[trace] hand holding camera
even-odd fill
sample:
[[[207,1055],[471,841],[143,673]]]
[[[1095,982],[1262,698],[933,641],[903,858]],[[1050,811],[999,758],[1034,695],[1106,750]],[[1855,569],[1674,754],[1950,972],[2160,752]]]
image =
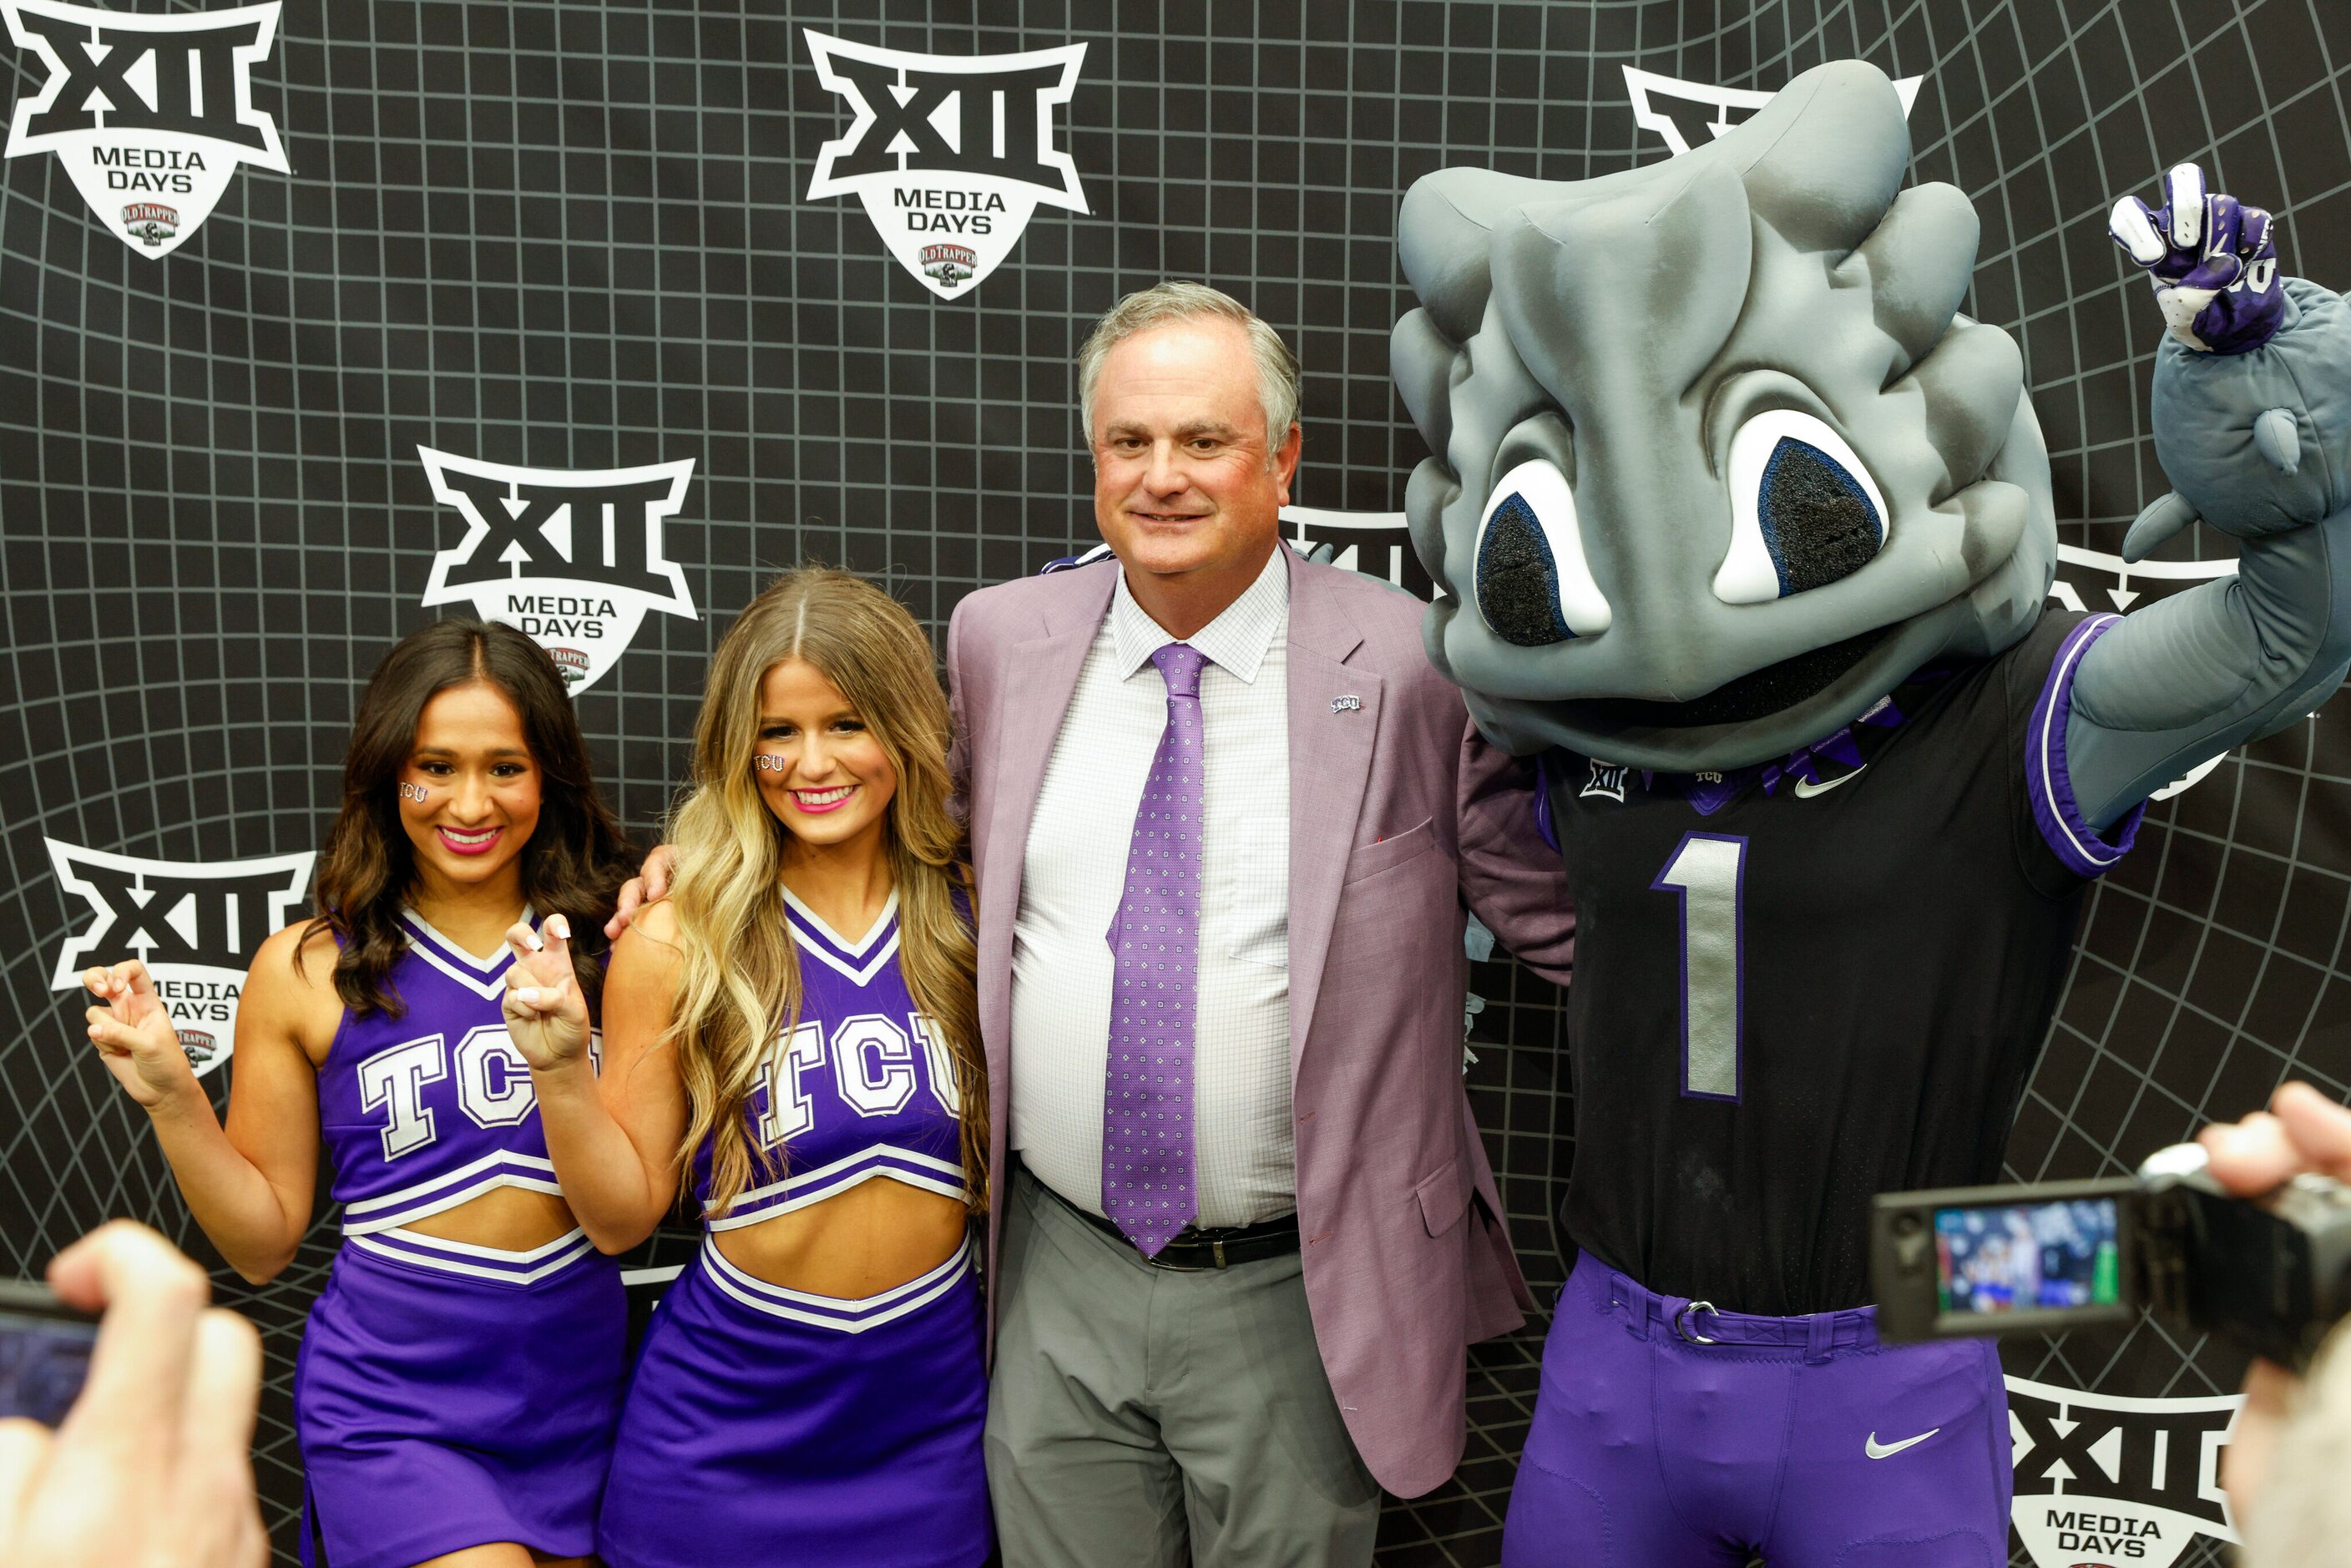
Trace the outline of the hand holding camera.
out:
[[[105,1309],[83,1385],[55,1430],[22,1415],[0,1420],[0,1560],[16,1568],[113,1568],[168,1563],[192,1568],[258,1568],[268,1557],[249,1457],[259,1386],[261,1347],[253,1327],[233,1312],[208,1307],[204,1273],[153,1231],[127,1220],[107,1224],[57,1255],[48,1275],[65,1312],[8,1315],[5,1361],[37,1363],[37,1393],[55,1394],[74,1317]]]

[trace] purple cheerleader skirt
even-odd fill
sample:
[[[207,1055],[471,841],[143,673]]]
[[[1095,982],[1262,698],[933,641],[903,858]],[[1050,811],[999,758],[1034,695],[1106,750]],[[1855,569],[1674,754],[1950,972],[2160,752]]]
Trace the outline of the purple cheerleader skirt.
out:
[[[402,1568],[466,1547],[509,1541],[557,1557],[593,1552],[594,1528],[626,1375],[626,1305],[617,1267],[577,1234],[528,1255],[461,1246],[397,1230],[347,1239],[311,1315],[297,1363],[293,1404],[307,1486],[302,1560],[308,1568]]]
[[[735,1269],[707,1242],[655,1311],[625,1402],[597,1542],[609,1568],[703,1568],[720,1563],[777,1568],[977,1568],[989,1554],[993,1535],[981,1445],[986,1394],[981,1304],[967,1244],[935,1270],[891,1291],[857,1301],[783,1290]]]

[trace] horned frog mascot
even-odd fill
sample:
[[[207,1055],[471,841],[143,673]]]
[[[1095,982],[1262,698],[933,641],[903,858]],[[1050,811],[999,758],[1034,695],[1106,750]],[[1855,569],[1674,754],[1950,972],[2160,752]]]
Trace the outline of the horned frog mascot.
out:
[[[1996,1181],[2014,1110],[2052,1015],[2084,889],[2128,849],[2147,794],[2210,757],[2302,719],[2342,681],[2351,652],[2351,310],[2329,290],[2278,277],[2269,219],[2175,168],[2159,211],[2126,198],[2111,225],[2167,318],[2151,406],[2158,453],[2177,490],[2133,526],[2129,556],[2199,518],[2240,540],[2240,571],[2121,618],[2048,609],[2056,542],[2048,461],[2010,337],[1960,315],[1980,231],[1968,199],[1948,184],[1903,185],[1908,135],[1892,84],[1865,64],[1811,70],[1736,131],[1673,161],[1580,183],[1444,170],[1415,184],[1401,214],[1402,264],[1422,304],[1395,329],[1395,374],[1431,451],[1408,489],[1414,545],[1447,592],[1428,612],[1427,646],[1493,740],[1542,760],[1549,827],[1568,864],[1581,931],[1568,1015],[1575,1092],[1574,1157],[1564,1224],[1581,1253],[1558,1307],[1506,1533],[1506,1564],[1670,1568],[1750,1561],[1821,1568],[1991,1568],[2005,1563],[2011,1439],[1998,1359],[1989,1340],[1880,1348],[1868,1303],[1865,1213],[1875,1192]]]

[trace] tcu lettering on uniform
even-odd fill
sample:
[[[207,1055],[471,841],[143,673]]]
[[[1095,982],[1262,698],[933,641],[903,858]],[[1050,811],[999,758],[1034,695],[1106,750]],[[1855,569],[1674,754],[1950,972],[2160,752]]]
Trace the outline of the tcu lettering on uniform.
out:
[[[385,1160],[391,1161],[431,1145],[436,1136],[434,1112],[423,1103],[423,1086],[444,1079],[447,1073],[444,1037],[436,1034],[391,1047],[363,1061],[356,1071],[363,1110],[386,1112],[386,1124],[381,1134]]]
[[[437,1135],[434,1110],[424,1103],[423,1089],[450,1076],[450,1061],[444,1036],[437,1033],[388,1048],[362,1061],[356,1069],[363,1110],[385,1113],[386,1124],[381,1133],[385,1160],[391,1161],[433,1145]],[[468,1031],[455,1050],[457,1103],[469,1119],[481,1128],[517,1125],[535,1107],[535,1091],[526,1061],[503,1025],[485,1025]]]
[[[266,24],[255,17],[211,27],[157,29],[127,16],[93,26],[77,16],[48,15],[25,6],[15,18],[20,31],[41,37],[68,77],[45,109],[27,117],[20,134],[31,139],[92,130],[163,131],[206,138],[264,152],[272,151],[264,128],[239,119],[241,50],[255,50],[262,44]]]
[[[514,552],[519,551],[523,578],[559,578],[668,598],[673,583],[648,556],[653,521],[674,507],[675,484],[664,475],[621,482],[594,476],[559,476],[561,484],[477,473],[450,464],[437,476],[442,486],[465,497],[466,515],[485,530],[462,559],[450,562],[443,583],[452,589],[515,578]],[[568,525],[569,554],[559,549],[549,528],[560,517]]]
[[[944,1031],[935,1020],[925,1015],[914,1014],[908,1019],[914,1033],[922,1042],[927,1061],[931,1083],[935,1096],[950,1115],[961,1116],[960,1089],[956,1077],[956,1069]]]
[[[918,1014],[908,1016],[906,1030],[882,1015],[862,1014],[845,1019],[831,1031],[829,1051],[839,1097],[862,1117],[891,1115],[905,1108],[918,1084],[914,1064],[917,1040],[927,1060],[934,1095],[951,1115],[960,1113],[945,1038],[934,1021]],[[758,1126],[763,1145],[776,1147],[814,1126],[813,1103],[803,1083],[804,1075],[823,1066],[828,1057],[827,1035],[821,1022],[804,1020],[771,1055],[765,1069],[768,1105]]]
[[[796,1025],[783,1049],[772,1053],[766,1068],[768,1107],[758,1121],[762,1144],[773,1148],[813,1126],[813,1103],[801,1085],[803,1074],[820,1066],[825,1059],[825,1039],[821,1023],[804,1021]]]
[[[903,1109],[914,1095],[917,1076],[914,1068],[914,1047],[906,1031],[884,1017],[868,1014],[849,1018],[835,1029],[831,1042],[837,1086],[841,1099],[864,1116],[887,1115]]]
[[[479,1126],[510,1126],[521,1123],[535,1106],[535,1091],[527,1062],[504,1026],[480,1026],[468,1032],[455,1051],[460,1105]]]
[[[2233,1413],[2226,1408],[2168,1410],[2116,1409],[2087,1401],[2057,1402],[2011,1387],[2010,1410],[2031,1447],[2015,1463],[2014,1491],[2020,1497],[2057,1492],[2056,1467],[2062,1463],[2071,1479],[2064,1481],[2065,1497],[2109,1500],[2169,1510],[2225,1529],[2226,1516],[2219,1498],[2204,1496],[2206,1437],[2228,1428]],[[2113,1434],[2120,1433],[2117,1458],[2111,1473],[2093,1451]]]

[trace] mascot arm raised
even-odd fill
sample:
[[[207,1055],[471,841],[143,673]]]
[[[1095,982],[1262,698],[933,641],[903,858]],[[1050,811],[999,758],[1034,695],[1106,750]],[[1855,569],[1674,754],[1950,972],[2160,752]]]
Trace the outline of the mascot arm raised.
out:
[[[2158,458],[2177,490],[2148,507],[2132,527],[2122,553],[2134,561],[2199,518],[2241,540],[2240,571],[2142,609],[2085,647],[2064,722],[2064,768],[2082,819],[2102,831],[2169,780],[2241,742],[2283,729],[2310,713],[2341,683],[2351,662],[2351,305],[2324,287],[2279,277],[2271,214],[2206,189],[2199,169],[2184,163],[2167,175],[2161,209],[2126,196],[2115,208],[2110,229],[2126,254],[2147,271],[2168,327],[2155,369],[2152,417]]]

